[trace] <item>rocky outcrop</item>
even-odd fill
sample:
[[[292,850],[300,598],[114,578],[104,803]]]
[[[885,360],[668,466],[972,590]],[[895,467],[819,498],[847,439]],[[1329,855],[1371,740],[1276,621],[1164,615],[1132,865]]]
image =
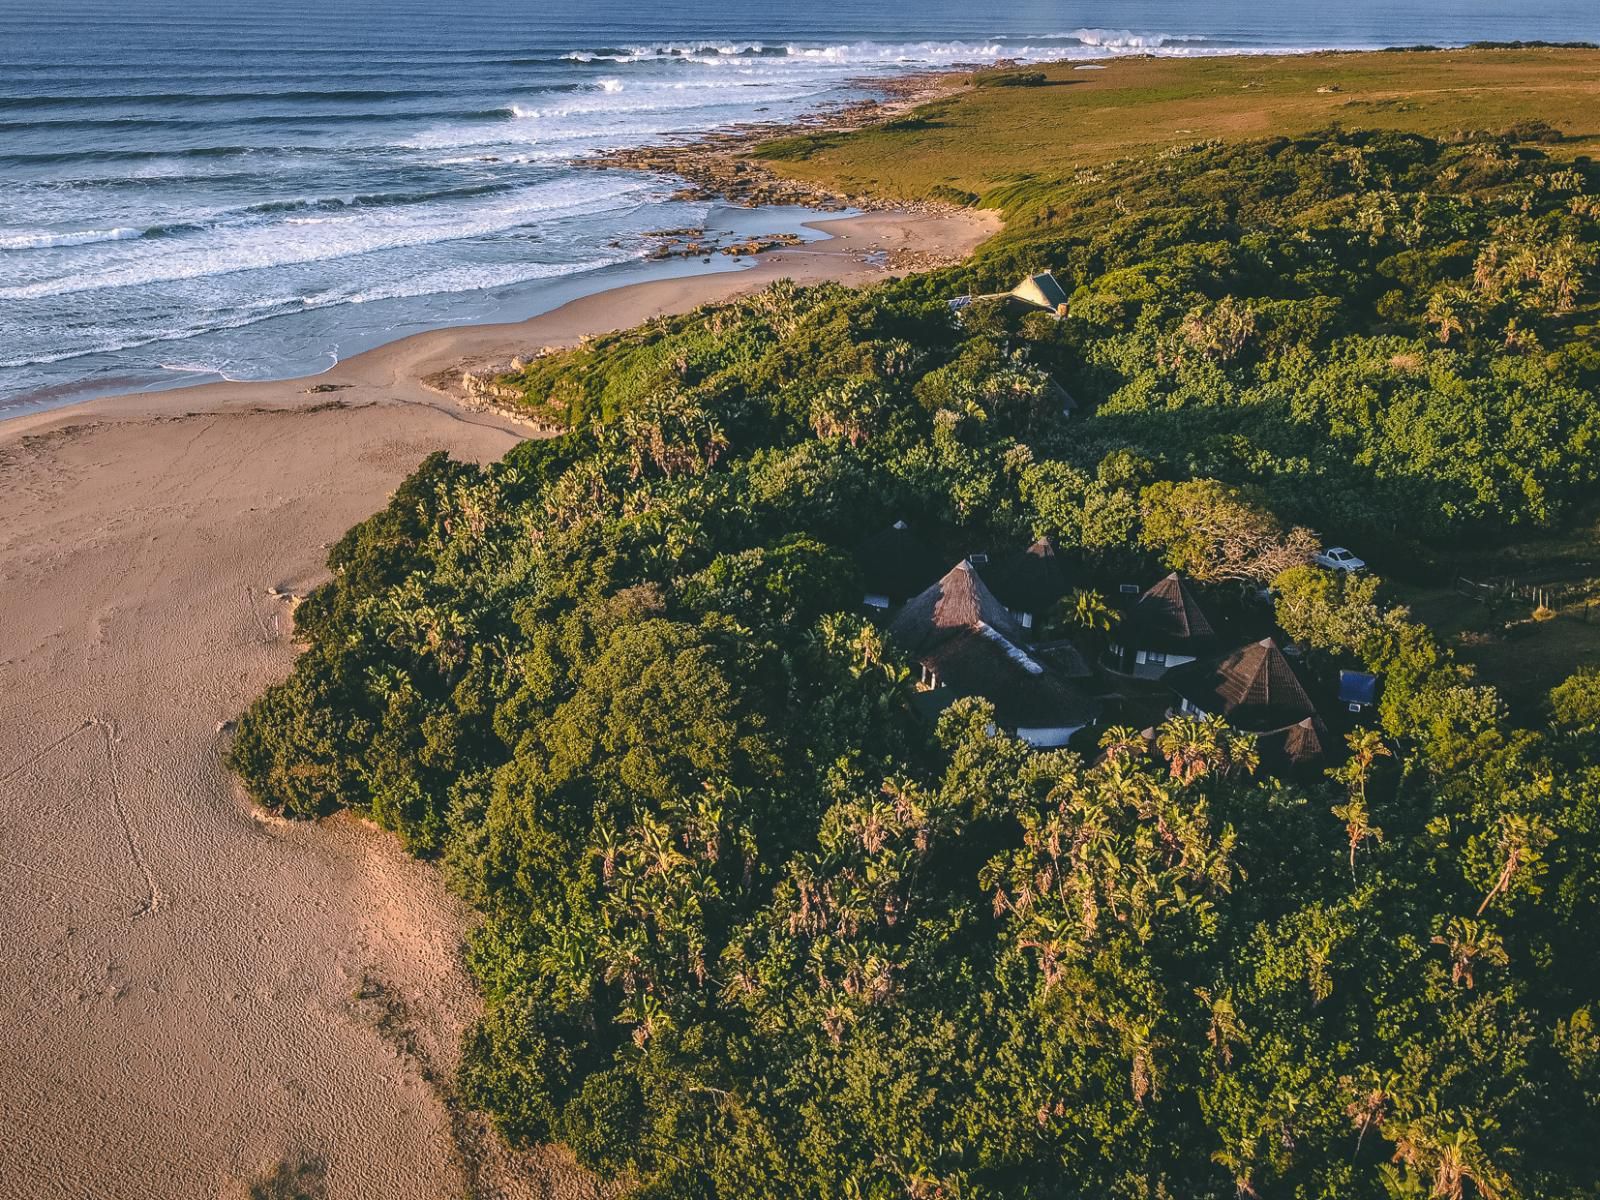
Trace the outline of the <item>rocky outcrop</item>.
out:
[[[471,371],[464,370],[461,374],[460,385],[466,399],[485,405],[497,402],[522,402],[523,394],[519,388],[501,382],[492,374],[476,374]]]
[[[554,435],[566,431],[565,413],[554,407],[531,405],[522,389],[504,380],[506,376],[520,371],[528,364],[520,356],[507,363],[487,365],[481,363],[440,372],[423,379],[423,385],[446,397],[467,411],[489,413],[501,419],[525,426],[540,435]]]
[[[679,257],[708,257],[713,254],[735,257],[750,257],[776,249],[803,244],[804,239],[795,233],[772,234],[730,242],[721,241],[718,236],[702,229],[690,231],[659,231],[645,236],[661,238],[660,242],[650,251],[650,257],[656,259]]]
[[[757,145],[780,138],[809,134],[841,133],[896,119],[918,104],[967,84],[969,76],[955,72],[930,72],[889,80],[862,81],[884,98],[824,107],[791,123],[762,123],[742,124],[657,145],[617,149],[576,164],[597,169],[630,169],[675,176],[688,182],[672,196],[684,200],[718,200],[748,207],[797,205],[830,212],[851,208],[870,211],[887,209],[945,211],[957,206],[935,202],[891,202],[875,195],[845,192],[780,175],[749,154]]]

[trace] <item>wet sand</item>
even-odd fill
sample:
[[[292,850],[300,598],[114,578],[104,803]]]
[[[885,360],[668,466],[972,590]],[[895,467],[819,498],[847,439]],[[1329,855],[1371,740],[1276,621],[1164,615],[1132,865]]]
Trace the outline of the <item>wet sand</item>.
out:
[[[963,254],[995,228],[986,218],[877,215],[826,223],[836,240],[771,255],[750,271],[654,282],[582,299],[527,323],[428,332],[358,356],[315,379],[200,387],[100,400],[0,423],[0,929],[0,1116],[11,1142],[0,1162],[0,1199],[241,1197],[267,1173],[324,1187],[327,1197],[587,1196],[595,1191],[556,1151],[513,1159],[446,1103],[459,1035],[477,1011],[457,950],[468,917],[427,866],[407,860],[394,840],[347,817],[307,826],[269,820],[241,800],[220,762],[232,718],[294,662],[287,600],[323,579],[324,546],[377,507],[424,455],[439,448],[480,462],[501,456],[527,430],[456,406],[418,381],[462,362],[498,360],[754,289],[778,277],[863,283],[886,273],[866,252]]]

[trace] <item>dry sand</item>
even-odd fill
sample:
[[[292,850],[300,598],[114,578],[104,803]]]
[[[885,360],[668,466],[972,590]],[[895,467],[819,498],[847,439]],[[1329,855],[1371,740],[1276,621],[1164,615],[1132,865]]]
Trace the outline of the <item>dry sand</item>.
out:
[[[394,1200],[469,1195],[592,1195],[557,1152],[512,1160],[444,1102],[459,1035],[477,1009],[457,952],[466,917],[428,867],[408,860],[392,839],[345,817],[313,826],[268,820],[243,803],[220,764],[229,719],[292,666],[288,603],[271,592],[301,592],[323,578],[324,546],[377,507],[420,458],[439,447],[478,461],[498,457],[522,434],[489,416],[464,413],[416,381],[463,359],[506,357],[749,290],[780,276],[862,282],[883,272],[861,261],[867,248],[962,254],[994,228],[981,218],[877,215],[828,223],[838,240],[774,255],[750,271],[644,284],[582,300],[520,326],[484,326],[422,334],[356,357],[314,380],[216,385],[98,401],[0,424],[0,1019],[0,1200],[242,1196],[266,1171],[306,1185],[280,1194]],[[339,385],[337,393],[307,394],[309,384]]]

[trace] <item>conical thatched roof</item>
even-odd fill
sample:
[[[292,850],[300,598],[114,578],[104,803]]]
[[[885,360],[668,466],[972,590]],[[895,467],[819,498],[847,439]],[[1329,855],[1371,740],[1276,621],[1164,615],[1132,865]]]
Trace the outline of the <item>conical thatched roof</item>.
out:
[[[1176,573],[1171,573],[1146,591],[1124,617],[1118,628],[1118,640],[1133,647],[1200,657],[1214,649],[1217,641],[1216,630],[1186,582]]]
[[[1051,610],[1070,590],[1068,575],[1052,541],[1042,537],[1029,547],[990,565],[982,573],[984,581],[999,600],[1011,611],[1043,614]]]
[[[911,599],[888,627],[889,636],[907,650],[914,653],[924,651],[958,631],[972,630],[982,623],[1017,645],[1025,644],[1026,634],[984,583],[969,561],[963,560],[930,587]]]
[[[1332,746],[1329,731],[1319,718],[1308,717],[1286,729],[1262,735],[1258,739],[1263,767],[1277,774],[1306,773],[1319,773],[1330,760]]]
[[[1193,663],[1171,669],[1163,680],[1179,694],[1204,711],[1224,718],[1233,726],[1247,732],[1266,732],[1285,729],[1308,719],[1319,719],[1317,710],[1291,661],[1270,637],[1241,648],[1212,663]]]
[[[857,550],[856,557],[866,592],[887,597],[891,604],[899,604],[921,592],[939,577],[944,563],[907,522],[901,520],[867,539]]]

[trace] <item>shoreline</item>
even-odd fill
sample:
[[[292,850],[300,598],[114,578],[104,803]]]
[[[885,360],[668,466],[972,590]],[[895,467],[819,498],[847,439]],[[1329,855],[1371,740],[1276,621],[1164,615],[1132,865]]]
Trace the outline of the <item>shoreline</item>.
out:
[[[744,296],[784,277],[805,285],[829,282],[860,286],[895,275],[958,262],[1001,227],[998,214],[974,211],[924,212],[888,211],[802,222],[805,227],[826,235],[825,239],[756,254],[750,267],[650,279],[589,293],[522,321],[448,326],[410,334],[353,355],[320,372],[266,381],[218,381],[104,395],[0,418],[0,446],[23,437],[89,421],[169,416],[211,405],[341,403],[373,399],[454,409],[463,417],[478,407],[425,382],[442,374],[467,371],[577,344],[582,338],[631,327],[657,316],[678,314]]]
[[[954,216],[962,210],[935,204],[892,204],[864,196],[855,204],[827,189],[783,178],[763,169],[719,170],[759,140],[788,133],[844,131],[887,120],[946,91],[951,83],[982,64],[963,64],[856,81],[858,87],[878,93],[875,98],[825,104],[785,122],[739,123],[668,140],[659,146],[627,147],[569,163],[578,169],[634,171],[676,180],[682,185],[672,198],[706,201],[736,209],[808,208],[819,215],[797,222],[799,228],[823,234],[823,241],[785,245],[748,256],[749,266],[657,277],[586,290],[548,309],[516,321],[471,321],[425,328],[371,345],[319,371],[251,381],[211,378],[199,383],[175,378],[157,385],[137,385],[81,396],[77,385],[62,385],[73,397],[58,403],[21,398],[10,413],[0,406],[0,438],[19,422],[125,399],[139,407],[159,395],[258,385],[280,385],[337,375],[348,365],[432,336],[459,342],[468,349],[463,365],[483,361],[482,339],[465,336],[466,331],[533,331],[534,323],[610,295],[639,316],[606,329],[582,329],[577,336],[624,328],[652,317],[731,299],[788,275],[800,283],[833,282],[857,284],[871,279],[864,262],[861,272],[816,272],[803,258],[809,254],[836,256],[842,248],[822,249],[829,242],[855,242],[853,230],[882,229],[877,224],[849,225],[859,218]],[[936,237],[931,252],[901,244],[890,249],[889,273],[951,265],[963,259],[983,238],[949,247]],[[649,270],[683,254],[654,254],[608,269]],[[997,214],[967,213],[989,236],[1001,227]],[[649,294],[644,289],[670,294],[663,307],[640,306],[632,297]],[[582,275],[549,281],[559,290],[582,285]],[[743,287],[706,282],[722,276],[744,279]],[[453,365],[429,363],[422,374],[435,375]],[[544,348],[559,348],[577,340],[548,342]],[[751,192],[752,182],[766,190],[760,197]],[[497,356],[505,360],[518,352],[510,348]],[[551,324],[564,331],[569,326],[558,319]],[[351,385],[330,379],[338,390]],[[792,268],[773,272],[773,263]],[[691,292],[705,298],[688,302]]]
[[[459,952],[472,918],[430,865],[410,860],[393,836],[350,820],[278,822],[252,808],[222,764],[232,722],[251,701],[288,675],[300,651],[291,634],[292,601],[326,579],[326,548],[377,509],[428,453],[487,463],[531,435],[525,426],[447,399],[423,379],[737,296],[781,278],[867,284],[935,249],[960,255],[992,230],[992,219],[876,214],[825,223],[833,239],[767,254],[753,269],[658,280],[588,296],[522,323],[430,330],[352,357],[322,375],[259,383],[219,383],[94,399],[0,421],[0,746],[0,920],[10,935],[0,981],[17,1017],[0,1043],[0,1113],[18,1149],[0,1165],[0,1194],[141,1200],[155,1177],[172,1200],[240,1200],[264,1181],[306,1171],[331,1196],[427,1200],[467,1193],[519,1198],[602,1195],[560,1149],[513,1153],[453,1099],[452,1082],[462,1036],[481,1008]]]
[[[938,67],[917,67],[884,77],[865,76],[849,82],[874,97],[826,103],[784,121],[742,121],[704,131],[669,136],[659,142],[609,150],[568,164],[577,169],[649,173],[682,183],[671,198],[717,202],[733,208],[805,207],[822,213],[854,210],[864,216],[967,213],[982,218],[993,215],[939,200],[912,199],[830,186],[777,172],[749,154],[763,142],[791,137],[848,134],[891,123],[921,105],[974,88],[973,75],[984,70],[1102,69],[1113,63],[1172,60],[1176,56],[1145,52],[1108,52],[1094,57],[959,63]],[[335,373],[346,364],[417,338],[469,329],[508,329],[526,325],[596,297],[703,276],[695,275],[645,280],[585,291],[555,307],[515,322],[481,321],[433,326],[373,345],[321,371],[253,382],[278,384]],[[1444,52],[1500,48],[1500,43],[1475,41],[1404,46],[1268,48],[1183,56],[1184,60],[1307,58],[1410,52]],[[71,398],[60,404],[15,404],[15,414],[0,408],[0,432],[29,417],[91,405],[120,397],[148,397],[164,392],[192,392],[210,387],[243,386],[245,381],[214,379],[192,384],[176,379],[158,386],[132,387]],[[705,274],[748,275],[783,257],[782,250],[753,255],[754,267]],[[1516,45],[1542,49],[1580,48],[1588,43],[1534,41]],[[798,222],[801,228],[819,230],[850,219],[823,217]],[[650,255],[619,267],[635,269],[661,263],[662,255]],[[740,292],[708,286],[706,304]],[[909,269],[921,269],[938,264],[912,263]],[[803,254],[809,246],[785,247]],[[553,283],[576,283],[580,275]],[[75,393],[78,385],[61,385]]]
[[[459,949],[473,918],[431,865],[408,858],[394,837],[346,816],[312,824],[277,820],[252,808],[222,765],[231,723],[248,703],[288,675],[301,649],[292,639],[292,601],[326,579],[326,548],[377,509],[426,454],[442,449],[463,460],[490,463],[536,431],[451,391],[449,378],[665,315],[732,300],[781,278],[857,286],[964,256],[1000,228],[998,213],[932,206],[807,222],[829,239],[757,254],[752,267],[644,280],[587,294],[524,321],[442,327],[394,339],[315,374],[261,382],[212,382],[88,398],[0,421],[0,742],[0,920],[12,935],[0,976],[17,1018],[0,1045],[0,1111],[18,1148],[0,1168],[0,1196],[143,1198],[156,1177],[173,1200],[240,1200],[275,1167],[306,1163],[328,1197],[571,1196],[599,1194],[559,1149],[514,1155],[453,1102],[450,1084],[463,1032],[481,1009]]]

